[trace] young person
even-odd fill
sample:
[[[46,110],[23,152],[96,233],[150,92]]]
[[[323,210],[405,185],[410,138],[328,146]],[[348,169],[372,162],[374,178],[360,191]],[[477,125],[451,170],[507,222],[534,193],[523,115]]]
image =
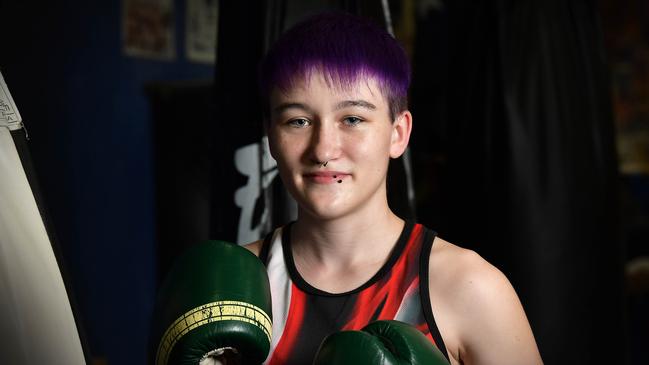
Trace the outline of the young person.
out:
[[[533,335],[518,297],[505,276],[477,254],[445,241],[422,225],[405,221],[393,213],[387,203],[386,180],[389,160],[400,156],[406,149],[413,126],[413,117],[407,109],[407,92],[410,80],[409,62],[401,46],[382,29],[363,19],[346,14],[321,14],[303,21],[284,34],[270,50],[261,66],[261,89],[265,104],[265,122],[272,155],[276,160],[283,183],[298,204],[298,216],[296,221],[271,233],[266,239],[245,246],[265,262],[270,277],[273,306],[273,339],[267,364],[310,364],[320,343],[326,335],[340,330],[359,329],[378,319],[396,319],[416,326],[454,364],[539,364],[541,360]]]

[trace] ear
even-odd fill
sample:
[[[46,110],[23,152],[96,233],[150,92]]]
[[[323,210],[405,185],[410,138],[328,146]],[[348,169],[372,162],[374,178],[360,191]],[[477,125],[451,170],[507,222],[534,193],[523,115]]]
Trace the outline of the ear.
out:
[[[392,133],[390,151],[390,158],[398,158],[404,153],[408,145],[412,127],[412,114],[407,110],[400,113],[395,119],[392,125]]]

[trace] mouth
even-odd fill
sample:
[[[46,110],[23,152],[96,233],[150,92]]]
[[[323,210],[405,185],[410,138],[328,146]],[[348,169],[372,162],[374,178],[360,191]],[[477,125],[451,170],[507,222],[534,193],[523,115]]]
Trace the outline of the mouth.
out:
[[[318,171],[320,172],[308,173],[303,175],[305,180],[313,183],[320,184],[339,184],[351,176],[351,174],[343,172],[337,171]]]

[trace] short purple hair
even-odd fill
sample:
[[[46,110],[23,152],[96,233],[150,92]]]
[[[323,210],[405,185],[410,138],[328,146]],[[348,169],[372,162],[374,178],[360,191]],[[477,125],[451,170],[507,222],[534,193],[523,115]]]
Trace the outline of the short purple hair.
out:
[[[309,77],[312,72],[322,71],[328,83],[344,88],[352,85],[361,77],[372,77],[376,79],[382,92],[388,103],[392,120],[402,111],[407,109],[407,94],[410,81],[410,65],[404,49],[390,34],[369,20],[345,13],[323,13],[306,19],[285,32],[270,49],[260,65],[260,89],[264,105],[264,113],[269,114],[269,96],[275,86],[282,91],[286,91],[302,80]]]

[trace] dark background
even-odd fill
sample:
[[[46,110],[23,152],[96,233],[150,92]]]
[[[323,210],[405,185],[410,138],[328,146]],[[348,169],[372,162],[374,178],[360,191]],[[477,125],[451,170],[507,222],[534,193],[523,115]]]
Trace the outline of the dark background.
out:
[[[416,122],[411,146],[416,217],[447,239],[475,250],[504,271],[518,290],[546,363],[648,363],[649,329],[647,284],[636,276],[627,275],[631,261],[648,255],[648,169],[628,167],[628,159],[618,159],[619,146],[649,130],[646,109],[648,27],[649,12],[641,0],[613,1],[390,1],[396,36],[405,43],[413,62],[411,105]],[[259,141],[262,135],[256,102],[254,65],[271,39],[292,22],[319,9],[344,9],[382,20],[379,1],[263,1],[221,4],[217,65],[190,63],[184,53],[184,1],[174,0],[176,59],[167,62],[127,56],[122,52],[121,2],[68,0],[41,4],[5,0],[1,5],[0,67],[29,131],[31,153],[75,307],[91,357],[96,364],[145,364],[149,326],[156,288],[170,261],[186,246],[206,238],[236,240],[232,192],[246,180],[231,167],[234,148]],[[275,197],[273,225],[285,220]],[[649,147],[641,138],[636,155],[645,156]],[[398,190],[403,191],[399,170],[391,176]],[[282,195],[276,185],[265,194]],[[395,204],[408,208],[401,198]]]
[[[173,62],[155,61],[125,56],[122,52],[121,33],[121,4],[117,1],[69,1],[36,3],[20,1],[4,1],[0,3],[1,24],[0,68],[26,124],[35,167],[68,275],[66,280],[73,290],[72,296],[77,303],[76,314],[86,332],[86,338],[93,358],[104,358],[110,364],[140,364],[145,362],[149,322],[153,306],[156,285],[155,194],[153,143],[151,111],[145,92],[147,82],[162,80],[210,80],[214,73],[214,67],[190,63],[180,56]],[[182,2],[176,2],[177,29],[182,29],[184,19]],[[180,120],[178,128],[191,128],[191,120]],[[183,37],[176,37],[181,51]]]

